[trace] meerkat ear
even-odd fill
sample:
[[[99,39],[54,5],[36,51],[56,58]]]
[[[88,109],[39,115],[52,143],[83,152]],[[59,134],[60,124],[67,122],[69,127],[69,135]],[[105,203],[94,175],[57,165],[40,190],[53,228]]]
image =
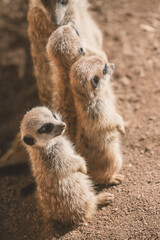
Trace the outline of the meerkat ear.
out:
[[[110,65],[113,70],[115,69],[115,64],[111,63]]]
[[[24,136],[23,140],[26,144],[31,146],[35,144],[34,138],[29,136]]]

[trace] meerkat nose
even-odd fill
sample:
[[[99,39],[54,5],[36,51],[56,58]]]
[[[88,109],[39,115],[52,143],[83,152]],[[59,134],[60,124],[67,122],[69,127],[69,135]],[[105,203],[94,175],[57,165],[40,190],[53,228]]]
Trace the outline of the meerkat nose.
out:
[[[60,135],[64,133],[65,132],[66,124],[64,123],[60,123],[62,124],[57,125],[57,135]]]
[[[64,129],[66,128],[66,124],[64,123],[61,125],[63,130]]]
[[[58,130],[61,131],[65,130],[66,126],[66,124],[64,123],[58,125]]]

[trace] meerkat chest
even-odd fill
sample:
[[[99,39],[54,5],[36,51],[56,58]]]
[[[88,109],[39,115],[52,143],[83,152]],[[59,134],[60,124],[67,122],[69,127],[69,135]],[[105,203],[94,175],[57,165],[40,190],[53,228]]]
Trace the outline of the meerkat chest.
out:
[[[98,101],[87,102],[81,105],[81,110],[80,108],[81,116],[81,124],[83,124],[84,129],[88,128],[90,129],[94,129],[98,126],[100,127],[99,123],[102,121],[103,117],[103,105],[101,101],[97,100]],[[83,118],[83,122],[82,120]]]

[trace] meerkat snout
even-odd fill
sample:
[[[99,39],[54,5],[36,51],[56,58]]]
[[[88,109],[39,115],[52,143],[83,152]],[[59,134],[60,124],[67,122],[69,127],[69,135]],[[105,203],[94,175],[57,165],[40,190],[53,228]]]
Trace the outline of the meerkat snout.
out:
[[[32,1],[36,7],[37,3],[39,7],[44,11],[50,21],[51,20],[54,24],[59,25],[60,25],[64,18],[67,11],[68,0],[56,0],[58,1],[50,0],[32,0]]]
[[[92,87],[95,89],[99,87],[101,86],[99,85],[103,85],[109,82],[114,71],[115,67],[116,66],[112,63],[106,63],[102,71],[102,74],[97,72],[98,73],[91,78]]]
[[[35,108],[34,108],[28,112],[27,112],[22,121],[21,128],[21,134],[23,142],[28,145],[34,147],[43,147],[50,143],[50,141],[64,133],[66,127],[65,123],[61,121],[60,117],[51,112],[48,108],[44,107],[37,107]]]
[[[56,134],[58,135],[54,136],[54,137],[58,136],[64,133],[65,132],[66,124],[64,123],[61,124],[56,126]]]
[[[83,47],[80,47],[78,50],[79,53],[83,56],[87,55],[86,54],[84,51]],[[77,36],[80,37],[80,35],[77,29],[72,25],[71,27],[75,30]],[[69,24],[68,23],[68,25],[69,25]]]

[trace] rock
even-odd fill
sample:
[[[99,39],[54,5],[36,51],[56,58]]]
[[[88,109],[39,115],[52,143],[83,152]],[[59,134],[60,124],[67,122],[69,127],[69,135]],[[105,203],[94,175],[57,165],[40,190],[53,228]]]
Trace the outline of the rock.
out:
[[[122,85],[124,86],[128,86],[130,83],[130,79],[126,77],[123,77],[121,80]]]

